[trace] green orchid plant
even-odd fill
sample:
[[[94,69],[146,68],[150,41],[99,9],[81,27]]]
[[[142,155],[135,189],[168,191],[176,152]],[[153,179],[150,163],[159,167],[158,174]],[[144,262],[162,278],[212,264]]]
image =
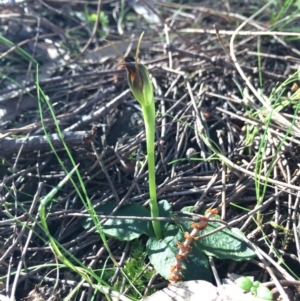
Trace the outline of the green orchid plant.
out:
[[[87,229],[97,226],[97,231],[113,262],[117,267],[118,264],[111,253],[105,237],[113,238],[122,241],[132,241],[144,236],[148,237],[145,247],[145,251],[151,264],[160,275],[171,282],[194,280],[198,279],[212,281],[212,274],[207,256],[213,256],[220,259],[230,259],[236,261],[248,260],[253,258],[257,255],[248,245],[244,239],[244,235],[238,228],[224,228],[217,232],[216,231],[220,226],[221,217],[217,215],[217,210],[211,209],[203,215],[193,213],[195,207],[191,206],[184,207],[175,215],[172,210],[172,205],[166,200],[157,201],[155,165],[155,107],[153,86],[147,68],[138,61],[139,50],[143,35],[142,33],[138,43],[134,62],[123,61],[120,65],[126,69],[129,86],[135,98],[141,106],[144,118],[147,149],[148,175],[150,202],[150,211],[142,205],[134,202],[124,205],[114,212],[115,218],[107,219],[116,206],[114,202],[107,202],[97,209],[97,213],[91,210],[91,216],[82,220],[82,226]],[[47,206],[52,200],[55,193],[67,180],[71,180],[71,176],[75,169],[58,186],[41,201],[40,210],[41,224],[57,257],[68,267],[81,276],[82,279],[96,289],[107,295],[111,293],[112,289],[106,290],[107,283],[95,272],[91,269],[86,267],[69,252],[53,239],[47,225]],[[263,288],[259,285],[250,285],[249,288],[254,295],[259,295]],[[104,224],[100,223],[99,218],[106,219]],[[119,296],[118,291],[114,291],[114,296]],[[192,218],[185,217],[191,214],[195,216]],[[102,213],[97,217],[98,210]],[[95,285],[92,279],[97,280]],[[206,235],[213,232],[213,235]]]
[[[134,61],[125,60],[119,65],[126,69],[128,84],[134,97],[141,106],[143,113],[147,147],[148,177],[150,203],[150,211],[142,205],[134,202],[124,205],[116,211],[114,215],[127,218],[109,219],[102,225],[102,233],[108,237],[114,238],[120,241],[132,241],[144,235],[148,237],[145,248],[148,258],[155,270],[164,278],[172,283],[177,281],[201,279],[211,281],[212,277],[209,263],[206,256],[214,256],[221,259],[231,259],[237,261],[248,260],[257,255],[247,244],[243,238],[243,233],[237,229],[224,229],[204,239],[197,239],[204,235],[220,227],[218,222],[221,218],[214,209],[210,210],[211,215],[208,220],[207,213],[197,215],[195,223],[191,223],[191,218],[186,218],[187,214],[192,214],[194,207],[190,206],[185,207],[174,216],[171,204],[166,200],[157,201],[155,161],[155,128],[156,124],[155,113],[154,90],[147,68],[138,61],[139,50],[143,35],[143,33],[139,40]],[[115,206],[114,202],[103,204],[99,209],[103,214],[103,218],[111,213]],[[86,229],[90,229],[93,225],[91,218],[88,218],[81,223]],[[108,41],[117,52],[119,51]]]
[[[135,62],[124,62],[120,65],[126,68],[128,83],[132,93],[141,106],[145,125],[147,152],[149,179],[150,209],[151,215],[153,217],[159,217],[159,210],[157,201],[156,188],[155,161],[154,147],[155,143],[155,107],[153,87],[148,70],[144,65],[138,62],[138,58],[139,50],[142,39],[144,33],[142,33],[139,40],[136,52]],[[152,224],[156,238],[161,239],[162,235],[161,226],[159,221],[152,221]]]

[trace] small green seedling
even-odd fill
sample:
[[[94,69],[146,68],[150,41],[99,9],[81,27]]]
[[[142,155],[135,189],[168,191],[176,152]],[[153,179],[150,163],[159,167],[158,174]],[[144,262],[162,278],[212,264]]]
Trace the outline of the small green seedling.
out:
[[[239,278],[234,282],[240,287],[240,288],[246,292],[249,292],[253,286],[253,281],[248,277],[241,277]]]
[[[261,285],[262,284],[258,281],[253,282],[249,277],[239,277],[235,282],[238,286],[246,292],[251,292],[254,296],[264,300],[273,300],[273,296],[270,290],[265,286]]]
[[[266,287],[262,285],[260,285],[260,286],[251,290],[251,293],[255,296],[261,299],[268,300],[273,300],[273,296],[270,290]]]

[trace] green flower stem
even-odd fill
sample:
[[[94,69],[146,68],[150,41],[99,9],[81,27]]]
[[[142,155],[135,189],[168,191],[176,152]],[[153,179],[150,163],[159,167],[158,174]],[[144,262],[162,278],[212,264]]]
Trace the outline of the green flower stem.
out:
[[[146,138],[149,179],[150,210],[152,217],[159,217],[159,210],[157,202],[156,189],[155,162],[154,150],[155,132],[155,107],[153,87],[147,68],[142,64],[138,64],[138,54],[143,34],[142,32],[137,48],[135,62],[129,62],[124,61],[121,65],[126,68],[128,83],[135,98],[140,104],[142,108],[144,118]],[[162,235],[161,226],[159,221],[152,221],[154,232],[157,239],[161,239]]]
[[[142,109],[144,118],[146,138],[148,167],[149,179],[150,208],[152,218],[153,217],[159,217],[159,210],[157,202],[156,187],[155,161],[154,145],[155,137],[155,109],[154,100],[146,105],[142,105]],[[154,232],[157,239],[162,239],[162,235],[161,226],[159,221],[152,221]]]

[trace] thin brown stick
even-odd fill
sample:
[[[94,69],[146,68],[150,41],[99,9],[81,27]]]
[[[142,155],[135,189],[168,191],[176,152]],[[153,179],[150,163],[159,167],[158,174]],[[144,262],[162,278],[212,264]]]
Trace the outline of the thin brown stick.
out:
[[[63,142],[58,134],[51,134],[48,136],[30,136],[26,138],[5,138],[0,141],[0,152],[2,156],[10,155],[18,151],[22,147],[24,151],[30,151],[43,150],[50,149],[50,142],[55,148],[59,148],[63,147]],[[93,130],[91,131],[64,132],[63,133],[63,139],[66,144],[70,146],[78,146],[88,144],[94,139],[96,132]]]

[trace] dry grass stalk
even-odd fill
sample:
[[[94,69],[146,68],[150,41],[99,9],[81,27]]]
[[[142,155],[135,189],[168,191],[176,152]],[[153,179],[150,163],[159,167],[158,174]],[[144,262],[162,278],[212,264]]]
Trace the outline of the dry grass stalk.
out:
[[[189,252],[193,251],[191,246],[190,246],[192,242],[199,239],[200,238],[196,235],[200,232],[199,231],[204,229],[207,227],[209,218],[216,215],[218,213],[217,209],[210,209],[210,208],[206,210],[205,215],[198,223],[192,222],[191,225],[192,229],[191,233],[185,232],[184,236],[185,240],[182,244],[182,242],[178,242],[177,245],[179,249],[179,253],[175,255],[176,261],[175,265],[172,265],[170,268],[171,274],[169,278],[170,282],[173,283],[177,282],[182,280],[182,261],[188,257]]]

